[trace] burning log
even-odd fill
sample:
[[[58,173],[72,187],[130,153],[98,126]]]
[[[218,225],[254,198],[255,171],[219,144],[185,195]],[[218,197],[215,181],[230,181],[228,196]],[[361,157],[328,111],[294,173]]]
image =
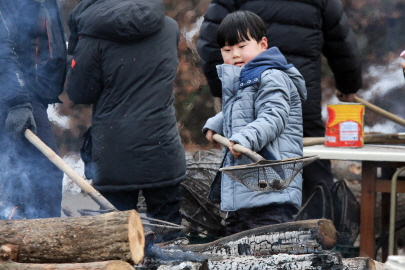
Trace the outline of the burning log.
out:
[[[240,269],[249,270],[282,269],[310,270],[325,269],[332,269],[336,270],[341,269],[345,269],[342,260],[340,253],[323,253],[321,254],[305,254],[301,255],[281,254],[269,256],[245,256],[231,257],[221,260],[208,260],[204,262],[194,262],[190,261],[178,263],[171,263],[166,265],[162,265],[157,268],[159,270],[184,270],[188,269],[203,270],[229,270]]]
[[[334,226],[332,221],[325,219],[315,219],[313,220],[305,220],[265,226],[245,231],[229,236],[225,237],[209,243],[203,244],[180,246],[175,246],[162,247],[168,249],[179,249],[182,251],[188,251],[205,255],[211,254],[216,255],[228,255],[232,256],[245,255],[252,255],[256,256],[277,254],[281,253],[296,254],[322,253],[326,250],[331,250],[335,245],[338,238],[338,234]]]
[[[0,269],[5,270],[42,270],[46,269],[55,270],[134,270],[133,266],[126,262],[117,260],[112,261],[94,262],[87,263],[57,264],[39,264],[17,263],[13,262],[5,263],[0,264]]]
[[[345,269],[356,270],[373,270],[382,269],[381,263],[375,261],[368,257],[358,257],[354,258],[349,258],[343,259],[343,265],[347,268]]]
[[[0,220],[0,247],[2,247],[3,258],[8,256],[13,262],[26,263],[75,263],[101,261],[116,260],[138,263],[143,259],[145,242],[143,226],[139,214],[134,210],[118,212],[118,211],[96,216],[89,216],[62,218],[32,219],[24,220]]]

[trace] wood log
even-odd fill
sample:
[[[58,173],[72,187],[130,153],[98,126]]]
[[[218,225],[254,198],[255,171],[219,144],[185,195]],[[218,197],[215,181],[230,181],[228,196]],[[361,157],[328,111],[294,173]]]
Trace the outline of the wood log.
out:
[[[358,257],[354,258],[345,258],[341,261],[343,261],[343,265],[349,270],[372,270],[383,269],[379,266],[380,262],[376,262],[372,259],[368,257]]]
[[[376,134],[373,133],[369,134],[365,134],[364,137],[364,143],[367,144],[405,144],[405,139],[404,135],[405,133],[400,133],[380,134]],[[322,137],[306,137],[304,138],[303,139],[303,146],[308,146],[324,144],[326,138]]]
[[[5,263],[0,264],[0,269],[5,270],[134,270],[133,266],[126,262],[118,260],[114,260],[112,261],[94,262],[86,263],[82,263],[50,264],[39,264],[21,263],[17,263],[13,262]]]
[[[338,238],[338,234],[334,226],[332,221],[325,219],[316,219],[312,220],[305,220],[265,226],[245,231],[219,239],[210,243],[193,245],[162,247],[169,250],[179,249],[182,251],[187,251],[204,255],[210,254],[235,256],[240,255],[252,255],[256,256],[263,255],[269,255],[281,253],[298,254],[321,253],[327,250],[331,250],[336,244]]]
[[[161,270],[185,270],[189,269],[198,270],[249,270],[286,269],[306,270],[331,269],[335,270],[344,269],[341,256],[339,253],[323,253],[321,254],[305,254],[301,255],[281,254],[269,256],[244,256],[232,257],[221,260],[208,260],[205,262],[194,262],[190,261],[184,262],[170,262],[165,265],[161,265],[156,269]],[[147,270],[152,268],[143,268]]]
[[[138,213],[134,210],[118,212],[118,211],[96,216],[90,216],[59,218],[34,219],[20,220],[0,220],[0,247],[5,246],[11,248],[11,254],[10,258],[13,262],[28,263],[69,263],[103,261],[114,260],[121,260],[134,263],[138,263],[143,259],[145,242],[143,225]]]

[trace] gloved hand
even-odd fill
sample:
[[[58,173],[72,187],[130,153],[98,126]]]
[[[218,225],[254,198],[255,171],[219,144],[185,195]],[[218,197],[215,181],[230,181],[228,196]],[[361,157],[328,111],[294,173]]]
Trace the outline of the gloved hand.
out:
[[[32,132],[36,133],[37,127],[36,129],[36,124],[34,119],[32,111],[32,107],[30,103],[26,103],[24,104],[18,105],[11,107],[8,111],[8,113],[5,126],[7,131],[13,133],[14,138],[21,140],[24,138],[24,134],[25,130],[29,128]]]

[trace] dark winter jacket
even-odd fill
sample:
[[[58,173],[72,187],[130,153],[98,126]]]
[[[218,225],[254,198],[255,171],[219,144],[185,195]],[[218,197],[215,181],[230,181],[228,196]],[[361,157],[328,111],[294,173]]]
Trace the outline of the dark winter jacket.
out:
[[[165,15],[164,4],[159,0],[114,0],[104,1],[84,0],[76,7],[70,18],[70,25],[79,39],[75,48],[68,51],[74,51],[66,90],[73,103],[94,104],[92,120],[92,154],[94,174],[94,187],[101,191],[112,191],[158,187],[179,183],[184,179],[186,166],[184,150],[177,130],[174,106],[173,83],[177,68],[177,47],[179,39],[179,31],[177,23]]]
[[[0,0],[0,73],[1,77],[0,90],[0,107],[2,112],[6,112],[10,107],[30,102],[34,99],[39,101],[45,106],[51,103],[59,102],[58,95],[62,93],[66,70],[66,44],[57,0],[47,0],[43,1],[27,0],[12,1],[8,0]]]
[[[226,15],[237,10],[249,10],[263,18],[267,26],[268,47],[277,46],[288,61],[298,69],[305,79],[308,93],[308,98],[303,107],[303,119],[321,119],[321,53],[327,58],[330,67],[334,74],[337,89],[346,94],[356,92],[362,87],[361,75],[361,57],[357,47],[356,40],[339,0],[293,0],[289,1],[269,0],[213,0],[205,15],[198,42],[198,51],[202,59],[202,66],[210,87],[213,96],[221,97],[221,84],[217,75],[215,66],[223,62],[221,56],[219,48],[216,44],[216,33],[220,23]]]

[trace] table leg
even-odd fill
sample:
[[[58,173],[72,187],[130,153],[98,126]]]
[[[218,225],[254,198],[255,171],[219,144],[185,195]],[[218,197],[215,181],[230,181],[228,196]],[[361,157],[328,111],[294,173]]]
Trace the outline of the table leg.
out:
[[[375,214],[376,194],[375,190],[376,174],[376,168],[372,162],[368,161],[362,161],[362,176],[361,191],[361,195],[360,222],[360,256],[368,256],[374,259],[375,239],[375,229],[374,224]]]

